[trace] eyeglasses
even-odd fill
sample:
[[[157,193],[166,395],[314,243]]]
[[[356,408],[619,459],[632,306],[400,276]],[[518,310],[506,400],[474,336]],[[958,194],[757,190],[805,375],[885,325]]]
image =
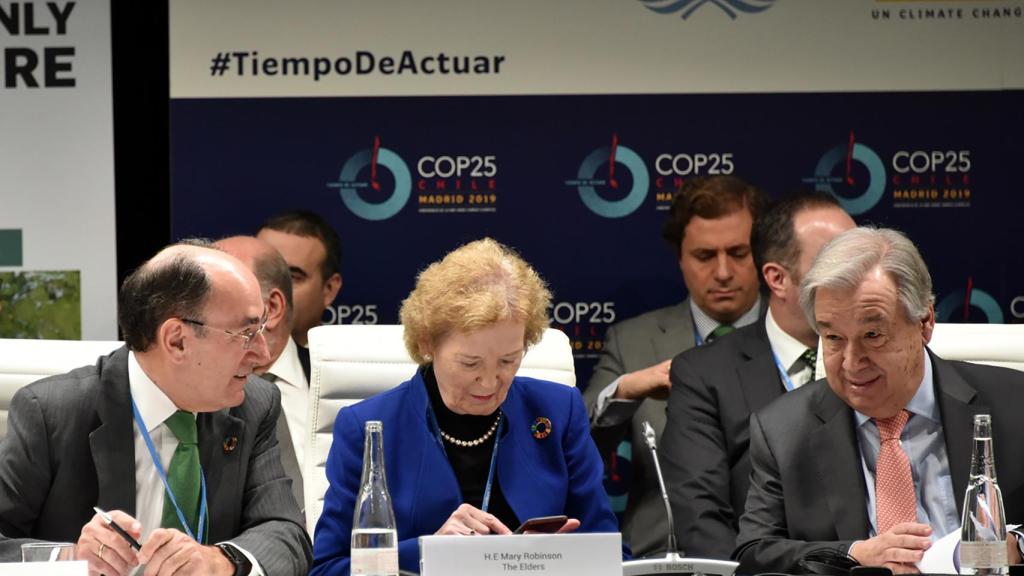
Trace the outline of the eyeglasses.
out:
[[[267,322],[267,313],[265,312],[258,327],[254,329],[250,328],[240,331],[235,331],[209,326],[205,323],[198,320],[186,318],[179,318],[183,322],[193,325],[223,332],[233,337],[239,337],[242,341],[242,350],[249,350],[252,346],[253,340],[258,336],[264,332]]]

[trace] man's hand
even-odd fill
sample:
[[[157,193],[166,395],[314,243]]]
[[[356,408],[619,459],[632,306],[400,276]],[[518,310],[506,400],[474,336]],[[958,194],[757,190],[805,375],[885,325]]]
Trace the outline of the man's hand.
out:
[[[887,532],[866,540],[855,543],[849,553],[863,566],[883,566],[890,569],[895,573],[919,573],[915,564],[922,559],[925,551],[931,547],[931,527],[924,524],[907,522],[895,525]]]
[[[107,576],[126,576],[139,562],[137,555],[125,539],[111,529],[103,519],[97,514],[83,527],[76,545],[76,559],[87,561],[89,574],[103,574]],[[116,510],[108,513],[113,519],[137,540],[141,537],[141,525],[136,519],[121,511]]]
[[[457,535],[496,534],[512,534],[511,530],[502,523],[498,518],[471,505],[463,503],[456,510],[435,534],[440,535]]]
[[[146,564],[145,576],[225,575],[230,576],[234,574],[234,566],[216,546],[202,546],[183,532],[173,529],[157,529],[149,537],[138,555],[140,562]]]
[[[671,383],[669,377],[671,363],[670,359],[641,370],[625,374],[620,377],[614,397],[615,399],[640,400],[648,397],[663,400],[668,398],[671,388]]]

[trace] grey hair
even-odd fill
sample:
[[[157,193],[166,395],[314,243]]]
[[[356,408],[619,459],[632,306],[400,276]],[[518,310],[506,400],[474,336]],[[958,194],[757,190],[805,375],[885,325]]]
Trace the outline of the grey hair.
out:
[[[817,331],[815,316],[815,297],[818,289],[855,290],[873,269],[879,268],[893,280],[897,291],[898,300],[910,320],[923,320],[928,316],[935,299],[932,289],[932,280],[926,264],[914,244],[902,233],[892,229],[869,227],[859,227],[847,231],[837,236],[824,246],[800,285],[800,303],[810,325]]]

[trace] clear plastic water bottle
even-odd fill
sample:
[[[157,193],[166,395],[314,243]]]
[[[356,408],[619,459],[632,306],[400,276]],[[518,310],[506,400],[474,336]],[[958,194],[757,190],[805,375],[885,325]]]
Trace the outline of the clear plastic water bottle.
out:
[[[360,489],[357,495],[351,537],[351,576],[397,576],[399,569],[395,519],[385,475],[383,444],[383,427],[381,421],[367,421],[365,425],[365,436],[363,469]]]
[[[974,444],[968,484],[963,509],[960,555],[961,573],[982,575],[1003,574],[1008,573],[1007,534],[1002,496],[997,482],[993,448],[991,415],[975,415],[974,426]]]

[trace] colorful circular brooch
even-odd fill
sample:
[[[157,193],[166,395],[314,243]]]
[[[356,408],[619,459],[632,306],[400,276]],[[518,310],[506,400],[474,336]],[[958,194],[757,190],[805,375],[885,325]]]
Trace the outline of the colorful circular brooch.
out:
[[[552,427],[551,421],[545,417],[538,417],[532,425],[531,430],[533,437],[537,439],[543,439],[550,435]]]

